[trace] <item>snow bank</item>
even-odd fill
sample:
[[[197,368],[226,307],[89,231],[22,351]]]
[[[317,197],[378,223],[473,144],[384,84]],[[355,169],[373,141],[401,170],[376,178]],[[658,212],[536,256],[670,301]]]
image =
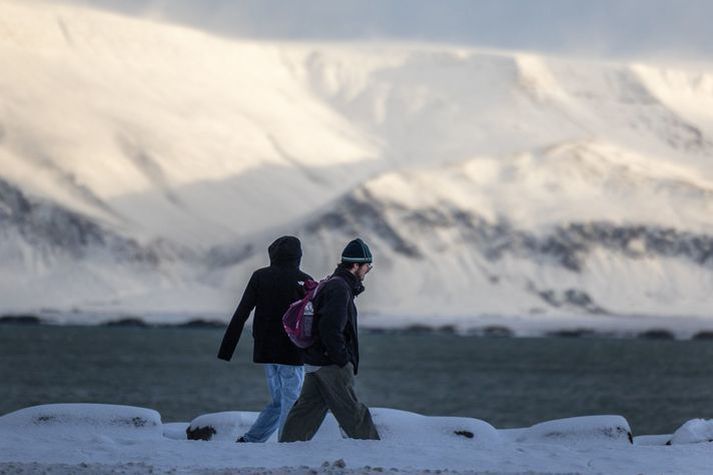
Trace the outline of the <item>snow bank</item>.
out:
[[[495,428],[486,422],[476,419],[461,417],[438,417],[426,416],[406,411],[384,408],[371,408],[372,417],[382,440],[391,440],[412,443],[439,443],[451,444],[463,441],[480,444],[491,444],[500,441],[500,436]],[[186,429],[182,437],[178,437],[177,426],[171,430],[172,438],[186,438],[194,440],[234,441],[249,429],[257,416],[256,412],[229,411],[202,415],[194,419]],[[346,438],[333,415],[329,412],[314,438],[315,441],[336,440]],[[273,435],[268,442],[276,442],[276,435]]]
[[[669,434],[665,434],[661,435],[647,435],[634,437],[633,444],[640,446],[661,446],[666,445],[670,441],[672,436]]]
[[[74,436],[96,435],[100,434],[115,433],[136,437],[159,438],[163,437],[163,427],[160,415],[157,411],[138,407],[100,404],[49,404],[22,409],[0,417],[0,430],[33,430],[59,432]]]
[[[710,474],[713,458],[709,445],[689,443],[708,439],[711,421],[691,420],[676,433],[676,444],[665,448],[664,436],[637,437],[637,444],[630,444],[627,420],[619,416],[590,416],[544,422],[528,428],[497,430],[485,422],[474,419],[455,417],[433,417],[385,408],[372,409],[373,418],[382,436],[380,441],[343,439],[334,419],[330,414],[312,441],[291,443],[237,444],[232,441],[250,425],[256,416],[254,412],[222,412],[203,415],[189,422],[163,424],[157,411],[133,407],[95,404],[55,404],[28,408],[0,417],[0,473],[108,474],[113,473],[137,474],[152,473],[188,474],[297,473],[422,473],[437,471],[453,473],[521,473],[544,474],[559,473],[602,474],[627,473],[658,474],[663,473]],[[214,438],[209,442],[186,440],[186,428],[215,427]]]
[[[497,430],[488,423],[478,419],[462,417],[441,417],[427,416],[405,411],[383,408],[371,409],[373,419],[382,440],[397,440],[409,443],[418,443],[451,444],[463,441],[480,444],[493,444],[500,441],[500,436]]]
[[[515,429],[508,432],[515,442],[522,443],[553,443],[570,445],[611,443],[616,444],[633,444],[633,439],[630,427],[626,419],[620,416],[587,416],[562,419],[540,423],[526,429]]]
[[[685,444],[694,444],[704,442],[713,442],[713,420],[694,419],[688,421],[675,432],[670,440],[670,445]]]

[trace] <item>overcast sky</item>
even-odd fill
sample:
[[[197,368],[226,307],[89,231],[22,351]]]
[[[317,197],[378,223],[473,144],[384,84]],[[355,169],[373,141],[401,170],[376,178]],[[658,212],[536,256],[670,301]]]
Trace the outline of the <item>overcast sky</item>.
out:
[[[64,0],[68,2],[89,4],[134,15],[147,15],[225,35],[269,39],[319,40],[386,39],[432,41],[508,49],[519,49],[600,57],[644,59],[654,58],[713,61],[713,0]]]

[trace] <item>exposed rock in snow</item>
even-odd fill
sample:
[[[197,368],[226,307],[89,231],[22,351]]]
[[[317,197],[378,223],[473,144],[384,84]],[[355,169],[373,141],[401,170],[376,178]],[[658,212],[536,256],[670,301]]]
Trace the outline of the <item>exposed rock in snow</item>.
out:
[[[91,257],[92,251],[97,252],[105,251],[114,259],[147,264],[157,266],[162,257],[156,250],[142,246],[134,240],[120,235],[88,217],[44,200],[30,200],[21,190],[0,178],[0,232],[4,235],[3,252],[6,262],[11,260],[13,249],[17,254],[17,259],[21,259],[22,247],[31,248],[35,253],[44,255],[50,263],[55,254],[66,255],[76,260]]]
[[[219,413],[207,414],[199,416],[191,421],[190,425],[186,428],[184,436],[191,440],[218,440],[235,442],[236,439],[244,434],[252,426],[258,414],[254,412],[247,412],[229,411]]]

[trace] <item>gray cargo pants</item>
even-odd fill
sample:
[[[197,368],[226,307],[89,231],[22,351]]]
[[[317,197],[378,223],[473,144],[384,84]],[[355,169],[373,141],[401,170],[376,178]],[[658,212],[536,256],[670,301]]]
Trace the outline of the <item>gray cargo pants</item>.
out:
[[[340,426],[350,438],[379,440],[379,436],[367,407],[357,399],[354,389],[353,367],[350,363],[341,368],[335,365],[322,367],[316,372],[307,373],[299,398],[295,403],[288,415],[281,433],[280,442],[289,442],[310,440],[318,430],[324,419],[328,409],[332,411]]]

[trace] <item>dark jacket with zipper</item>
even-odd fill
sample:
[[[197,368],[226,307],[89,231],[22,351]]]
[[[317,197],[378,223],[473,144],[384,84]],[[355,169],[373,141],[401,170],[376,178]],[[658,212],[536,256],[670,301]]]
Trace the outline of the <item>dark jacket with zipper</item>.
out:
[[[336,365],[342,367],[348,363],[352,363],[355,376],[358,372],[359,356],[357,310],[353,299],[365,289],[358,278],[345,269],[337,268],[332,277],[319,291],[313,302],[315,319],[313,325],[316,343],[304,351],[304,362],[311,365],[318,366]]]
[[[282,323],[282,317],[291,303],[303,297],[304,289],[301,283],[312,278],[300,270],[301,250],[298,238],[283,237],[275,241],[269,248],[270,266],[256,270],[252,275],[224,335],[218,354],[218,358],[229,361],[232,357],[250,313],[254,308],[253,331],[254,344],[253,361],[257,363],[303,365],[301,350],[294,346],[285,332]]]

